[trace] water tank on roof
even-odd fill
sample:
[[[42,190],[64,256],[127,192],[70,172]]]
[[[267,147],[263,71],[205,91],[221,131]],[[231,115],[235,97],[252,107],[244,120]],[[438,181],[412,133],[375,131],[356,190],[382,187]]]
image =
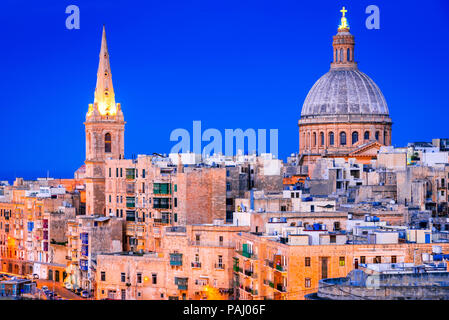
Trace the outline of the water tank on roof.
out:
[[[442,247],[440,246],[434,245],[436,246],[432,246],[432,252],[435,254],[441,254],[442,252]]]

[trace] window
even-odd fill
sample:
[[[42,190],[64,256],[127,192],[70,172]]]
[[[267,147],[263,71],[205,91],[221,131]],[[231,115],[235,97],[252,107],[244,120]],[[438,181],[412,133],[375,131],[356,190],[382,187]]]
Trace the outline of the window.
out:
[[[106,281],[106,276],[104,271],[102,271],[101,274],[101,281]]]
[[[306,267],[310,267],[311,265],[311,258],[309,257],[305,257],[305,265]]]
[[[305,286],[306,288],[310,288],[311,286],[311,279],[309,278],[305,278]]]
[[[125,274],[126,273],[121,273],[121,282],[125,282],[126,281],[125,277],[126,279]]]
[[[322,131],[320,134],[320,142],[321,146],[324,146],[324,134]]]
[[[343,256],[341,257],[339,257],[339,266],[345,266],[345,257]]]
[[[106,153],[110,153],[111,151],[111,143],[112,145],[111,135],[110,133],[106,133],[105,136],[105,151]]]
[[[365,131],[364,134],[364,140],[369,140],[370,139],[370,135],[369,131]]]
[[[157,284],[157,274],[154,274],[153,272],[152,277],[152,284]],[[163,297],[162,294],[161,297]]]
[[[340,229],[340,222],[336,221],[338,222],[334,222],[334,231],[339,231]]]
[[[141,273],[137,273],[137,283],[142,283],[142,274]]]
[[[391,263],[397,263],[397,257],[396,256],[392,256],[391,259]]]
[[[352,144],[354,144],[358,142],[358,131],[357,133],[356,131],[352,133]]]
[[[334,145],[334,134],[335,133],[331,132],[329,134],[329,145]]]
[[[340,135],[340,145],[346,145],[346,134],[345,132],[341,132]]]

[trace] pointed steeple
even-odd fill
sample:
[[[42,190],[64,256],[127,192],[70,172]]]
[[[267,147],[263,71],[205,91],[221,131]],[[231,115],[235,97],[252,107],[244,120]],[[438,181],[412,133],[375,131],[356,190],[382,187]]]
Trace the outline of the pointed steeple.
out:
[[[113,88],[111,71],[108,51],[106,39],[106,34],[105,27],[103,24],[103,28],[101,46],[99,58],[99,64],[97,74],[97,81],[96,85],[95,94],[94,104],[98,104],[97,105],[98,110],[101,115],[116,115],[117,111],[117,106],[115,102],[115,96]]]

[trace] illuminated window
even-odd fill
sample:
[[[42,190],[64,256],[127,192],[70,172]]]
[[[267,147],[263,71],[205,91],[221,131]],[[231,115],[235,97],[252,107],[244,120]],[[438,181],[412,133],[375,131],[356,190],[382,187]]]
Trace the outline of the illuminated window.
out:
[[[309,278],[305,278],[305,286],[306,288],[310,288],[311,286],[311,279]]]
[[[111,143],[112,145],[111,135],[110,133],[106,133],[105,136],[105,151],[106,153],[110,153],[111,151]]]

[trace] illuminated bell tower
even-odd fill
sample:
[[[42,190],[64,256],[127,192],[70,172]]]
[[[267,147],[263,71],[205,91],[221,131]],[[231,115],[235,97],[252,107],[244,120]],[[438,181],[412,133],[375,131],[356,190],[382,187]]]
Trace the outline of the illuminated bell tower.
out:
[[[86,161],[85,159],[86,171],[85,181],[86,187],[86,215],[105,215],[105,159],[124,159],[124,129],[125,123],[120,104],[115,102],[115,97],[112,82],[111,71],[107,46],[105,29],[103,26],[103,31],[97,76],[97,80],[93,104],[89,104],[89,108],[86,117],[85,125],[86,139]]]

